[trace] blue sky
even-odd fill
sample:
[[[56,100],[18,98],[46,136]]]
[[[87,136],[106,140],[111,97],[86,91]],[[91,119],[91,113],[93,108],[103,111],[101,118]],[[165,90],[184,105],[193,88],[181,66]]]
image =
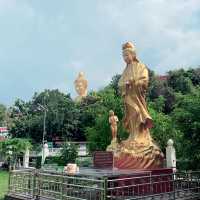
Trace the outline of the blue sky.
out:
[[[162,74],[171,69],[182,67],[194,67],[200,64],[200,0],[147,0],[75,0],[71,1],[65,0],[0,0],[0,25],[1,29],[0,38],[0,102],[9,105],[13,103],[17,97],[28,101],[33,95],[35,91],[39,92],[46,88],[53,89],[57,88],[66,93],[71,93],[74,98],[75,92],[73,82],[79,71],[83,71],[89,82],[89,90],[96,90],[106,85],[116,73],[121,73],[124,67],[124,63],[121,56],[121,44],[127,41],[133,41],[136,46],[139,59],[157,73]]]

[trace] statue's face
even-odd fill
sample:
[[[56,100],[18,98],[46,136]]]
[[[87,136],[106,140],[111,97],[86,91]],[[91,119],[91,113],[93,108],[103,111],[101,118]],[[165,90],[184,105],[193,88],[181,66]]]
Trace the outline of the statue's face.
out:
[[[124,53],[123,51],[123,57],[124,61],[128,64],[132,63],[135,59],[136,57],[135,53],[133,53],[129,51],[125,51]]]
[[[79,95],[84,95],[84,94],[86,90],[86,89],[82,81],[79,81],[76,86],[76,90]]]

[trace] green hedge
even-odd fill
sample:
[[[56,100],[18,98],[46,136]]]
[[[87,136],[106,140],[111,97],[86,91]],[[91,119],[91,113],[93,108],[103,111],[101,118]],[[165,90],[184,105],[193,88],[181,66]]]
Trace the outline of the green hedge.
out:
[[[44,165],[45,164],[49,164],[47,165],[52,164],[57,164],[59,166],[65,166],[65,164],[63,160],[62,160],[60,156],[56,156],[52,157],[46,157]]]
[[[93,157],[80,157],[76,159],[75,163],[80,167],[91,167],[93,163],[92,158]]]

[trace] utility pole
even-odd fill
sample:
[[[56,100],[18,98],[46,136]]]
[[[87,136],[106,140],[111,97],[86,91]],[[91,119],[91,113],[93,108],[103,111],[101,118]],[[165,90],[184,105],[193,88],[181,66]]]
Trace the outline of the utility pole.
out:
[[[45,158],[44,151],[45,138],[46,134],[46,118],[48,109],[44,106],[40,104],[38,104],[39,108],[44,112],[43,123],[43,129],[42,144],[42,155],[41,166],[45,165],[44,164],[45,159],[44,156]]]
[[[44,164],[45,159],[44,156],[45,158],[44,151],[45,138],[46,134],[46,121],[47,109],[44,109],[44,113],[43,126],[43,133],[42,146],[43,144],[42,149],[42,167]]]

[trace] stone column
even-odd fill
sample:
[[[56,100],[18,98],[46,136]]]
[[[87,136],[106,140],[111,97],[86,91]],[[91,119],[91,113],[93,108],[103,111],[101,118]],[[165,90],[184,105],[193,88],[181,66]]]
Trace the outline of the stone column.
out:
[[[28,168],[29,166],[29,149],[27,148],[24,154],[23,159],[23,166],[24,168]]]
[[[175,149],[173,145],[174,143],[172,139],[169,139],[167,143],[166,151],[166,155],[167,167],[169,168],[173,168],[174,171],[176,171],[176,153]]]

